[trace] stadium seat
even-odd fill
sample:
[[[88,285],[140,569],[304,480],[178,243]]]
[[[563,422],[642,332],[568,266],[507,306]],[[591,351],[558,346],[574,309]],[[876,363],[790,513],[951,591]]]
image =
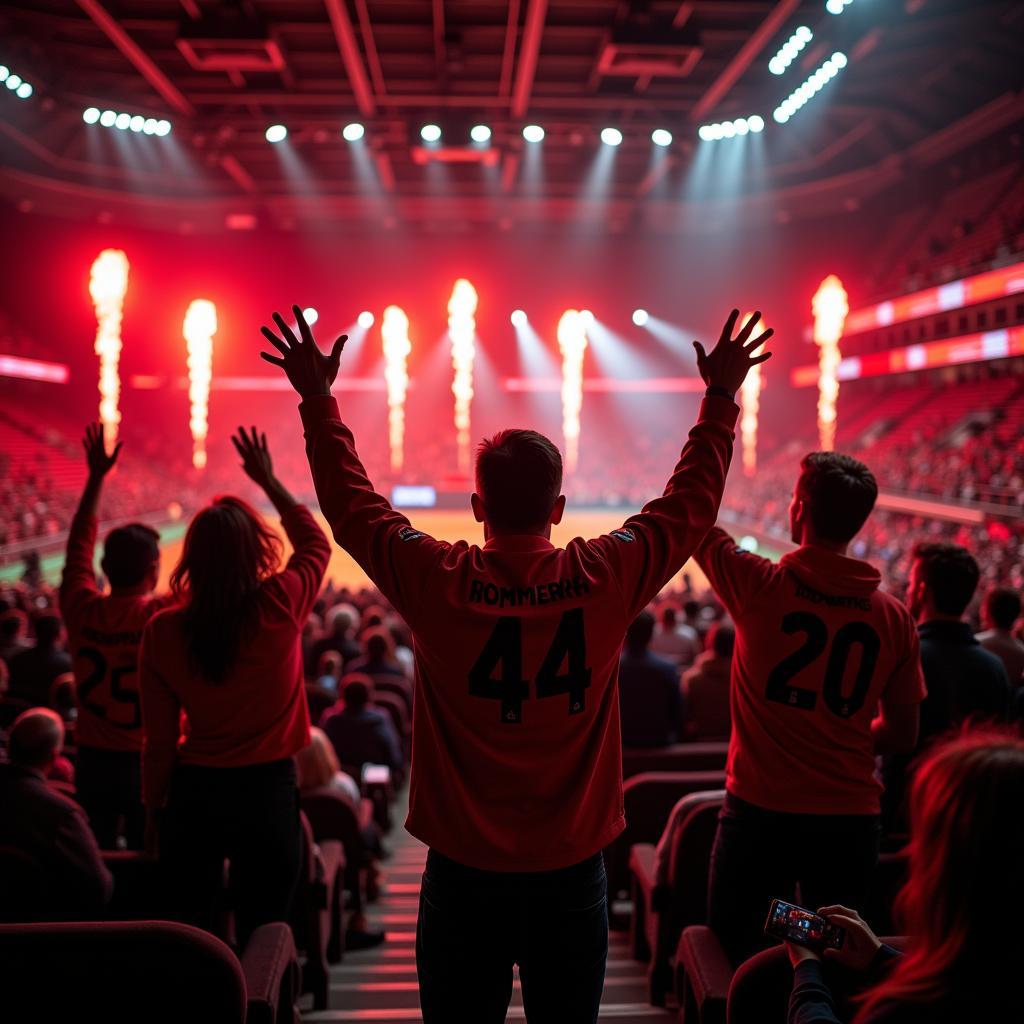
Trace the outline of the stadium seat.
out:
[[[676,992],[683,1024],[786,1024],[789,996],[792,989],[793,972],[784,948],[777,945],[756,954],[733,971],[729,960],[712,930],[705,926],[690,926],[681,934],[676,960]],[[852,995],[858,991],[857,976],[837,965],[829,965],[834,992]],[[881,940],[898,949],[903,948],[906,940],[901,937],[887,937]],[[839,1019],[849,1019],[841,1013]]]
[[[142,922],[25,924],[0,926],[0,964],[4,964],[3,1007],[5,1020],[60,1021],[83,1020],[117,1024],[146,1020],[147,1024],[233,1024],[293,1024],[297,959],[287,925],[267,924],[256,932],[241,963],[223,942],[203,931],[184,925],[159,921]]]
[[[106,914],[107,920],[149,920],[162,917],[167,911],[162,898],[161,876],[159,862],[153,857],[138,851],[102,851],[103,862],[114,877],[114,892]]]
[[[329,977],[328,963],[340,961],[343,951],[339,945],[330,946],[333,922],[338,921],[336,934],[341,934],[345,861],[342,843],[332,840],[326,841],[320,846],[315,842],[311,826],[305,814],[301,814],[303,842],[302,865],[294,902],[291,924],[299,950],[305,953],[302,978],[302,991],[313,993],[315,1010],[327,1009]]]
[[[608,882],[609,900],[615,900],[629,888],[629,856],[632,846],[641,843],[655,843],[660,838],[673,808],[680,798],[690,793],[720,789],[724,786],[724,771],[666,772],[665,771],[640,773],[626,781],[623,788],[623,794],[626,828],[604,851]],[[619,926],[622,922],[616,919],[614,923]]]
[[[623,778],[627,779],[644,772],[655,771],[713,771],[724,770],[728,751],[728,742],[689,742],[654,748],[623,748]]]
[[[664,1006],[666,994],[672,989],[672,961],[681,931],[689,925],[705,923],[706,917],[708,872],[719,812],[724,799],[723,789],[686,795],[676,804],[657,847],[647,844],[634,845],[630,854],[633,912],[630,925],[634,957],[649,964],[648,972],[650,1001],[653,1005]]]
[[[409,720],[411,721],[413,706],[413,688],[409,682],[393,675],[382,675],[373,675],[374,691],[375,695],[386,694],[398,697],[402,702]]]
[[[366,865],[365,851],[360,831],[372,815],[372,806],[369,801],[363,800],[358,815],[338,791],[328,786],[301,793],[301,808],[309,822],[316,842],[322,849],[332,842],[341,843],[344,853],[343,888],[351,894],[350,908],[354,914],[363,909],[363,869]],[[332,915],[328,954],[328,962],[339,962],[344,946],[344,935],[341,913]]]

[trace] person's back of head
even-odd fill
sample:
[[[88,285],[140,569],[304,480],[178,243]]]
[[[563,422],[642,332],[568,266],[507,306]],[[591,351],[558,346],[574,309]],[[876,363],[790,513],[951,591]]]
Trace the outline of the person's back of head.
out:
[[[0,644],[6,646],[23,639],[27,631],[28,619],[24,612],[16,608],[12,608],[0,616]]]
[[[190,663],[195,672],[211,682],[222,682],[234,667],[245,631],[251,626],[259,585],[279,568],[282,546],[280,538],[247,503],[236,497],[226,496],[216,499],[194,517],[186,533],[181,558],[171,577],[171,590],[182,606],[184,630]]]
[[[317,668],[317,677],[331,676],[336,679],[339,678],[342,667],[342,658],[340,654],[333,650],[326,650],[320,656]]]
[[[693,623],[698,619],[701,611],[701,604],[697,600],[689,599],[684,603],[683,608],[684,614],[688,623]]]
[[[734,651],[736,634],[734,626],[730,623],[724,622],[718,622],[710,630],[707,639],[707,649],[712,651],[716,657],[724,659],[731,659]]]
[[[546,436],[532,430],[506,429],[479,443],[476,458],[476,492],[472,500],[474,515],[478,522],[484,522],[492,532],[500,534],[546,534],[552,524],[560,521],[564,500],[560,495],[562,480],[562,458],[557,448]]]
[[[296,755],[297,777],[298,787],[303,790],[312,789],[328,785],[340,769],[338,759],[331,741],[322,730],[314,726],[310,730],[310,743]]]
[[[363,639],[367,660],[372,663],[378,663],[387,662],[393,659],[394,645],[390,633],[381,626],[368,630]]]
[[[913,548],[906,603],[917,618],[939,618],[958,619],[962,617],[973,597],[981,575],[977,562],[966,548],[956,544],[927,542],[918,544]]]
[[[45,776],[56,762],[64,743],[64,727],[59,715],[50,709],[38,707],[28,709],[18,716],[10,729],[8,737],[8,755],[12,764],[18,767],[39,772]]]
[[[661,625],[665,632],[672,632],[676,627],[678,619],[678,606],[671,603],[667,603],[661,607],[660,615]]]
[[[361,673],[350,673],[343,678],[340,684],[344,700],[344,707],[346,711],[359,712],[366,708],[372,699],[373,689],[372,678]]]
[[[972,1006],[1009,1009],[1013,999],[1020,1008],[1024,1000],[1018,972],[1024,947],[1019,921],[1024,913],[1024,821],[1024,741],[1020,736],[999,730],[978,730],[964,733],[933,749],[917,770],[910,793],[911,838],[907,881],[897,900],[897,911],[908,937],[908,953],[897,962],[889,978],[870,993],[856,1020],[863,1021],[882,1003],[928,1003],[965,995]],[[998,1019],[1018,1019],[1009,1014]]]
[[[358,627],[360,623],[360,616],[358,610],[350,604],[343,603],[336,606],[330,613],[331,632],[337,638],[344,638],[351,635]]]
[[[632,655],[642,655],[648,648],[653,637],[655,626],[655,617],[650,611],[642,610],[627,628],[625,643],[628,652]]]
[[[1016,591],[1008,588],[993,588],[986,595],[983,607],[983,617],[987,625],[1003,632],[1010,632],[1021,615],[1022,605],[1020,594]]]
[[[865,464],[847,455],[834,452],[811,452],[804,456],[790,507],[791,536],[795,544],[822,543],[844,546],[849,543],[865,523],[877,500],[878,486],[874,476]]]
[[[111,530],[105,539],[101,566],[114,592],[141,589],[152,592],[158,581],[160,555],[159,534],[155,529],[140,523],[131,523]]]
[[[37,647],[48,650],[56,647],[62,635],[63,625],[59,615],[51,611],[39,612],[34,618],[33,625]]]

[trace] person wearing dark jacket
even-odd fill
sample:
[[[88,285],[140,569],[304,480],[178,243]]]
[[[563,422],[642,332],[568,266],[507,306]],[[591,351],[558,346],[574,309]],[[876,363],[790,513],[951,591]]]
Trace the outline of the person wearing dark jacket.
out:
[[[387,765],[399,781],[405,769],[400,740],[390,719],[386,713],[372,706],[372,681],[368,676],[352,673],[341,681],[343,699],[324,713],[319,725],[330,740],[341,764],[359,769],[365,764]]]
[[[914,757],[938,737],[965,722],[980,720],[1003,722],[1010,716],[1013,693],[1001,660],[979,644],[964,616],[979,581],[979,568],[974,558],[961,546],[942,543],[917,544],[912,555],[906,605],[916,620],[920,639],[921,661],[928,693],[921,706],[919,735],[914,753],[890,755],[883,759],[883,826],[885,832],[900,833],[906,830],[903,807],[907,784],[907,774]]]
[[[912,828],[907,881],[896,904],[907,931],[904,956],[882,944],[858,914],[842,906],[822,907],[818,912],[847,931],[840,950],[827,950],[824,957],[862,975],[870,987],[847,1008],[844,994],[833,988],[817,953],[789,943],[787,948],[795,970],[787,1024],[960,1024],[967,1021],[1024,1021],[1024,991],[1019,974],[1024,951],[1024,935],[1018,925],[1024,908],[1020,863],[1024,842],[1024,741],[1006,731],[976,730],[933,748],[914,778],[910,799]]]
[[[619,664],[619,696],[623,747],[654,748],[670,745],[682,737],[683,701],[679,683],[679,670],[673,662],[651,653],[650,646],[655,631],[655,618],[649,611],[642,611],[628,628]]]
[[[64,740],[64,728],[59,716],[47,708],[34,708],[20,714],[9,731],[9,763],[0,765],[0,847],[9,848],[18,863],[18,876],[14,876],[8,867],[0,884],[0,918],[7,920],[64,920],[94,916],[109,901],[113,887],[112,877],[104,864],[81,807],[48,785],[46,779],[57,762]]]
[[[72,660],[62,644],[63,629],[60,617],[52,611],[37,614],[34,623],[36,645],[20,651],[10,659],[9,695],[25,700],[35,705],[49,706],[51,699],[51,688],[58,677],[72,671]]]

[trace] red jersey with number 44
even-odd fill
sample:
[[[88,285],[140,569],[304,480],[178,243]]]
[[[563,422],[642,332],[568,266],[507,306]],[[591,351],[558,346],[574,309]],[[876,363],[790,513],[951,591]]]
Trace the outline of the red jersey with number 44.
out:
[[[138,677],[138,661],[143,629],[151,618],[170,603],[170,597],[145,594],[115,596],[101,592],[97,586],[93,563],[98,521],[94,516],[77,515],[72,523],[59,598],[75,674],[78,708],[76,739],[81,746],[113,751],[141,752],[143,743]]]
[[[494,871],[550,870],[577,863],[606,846],[624,828],[618,693],[618,655],[628,624],[688,558],[716,518],[731,454],[737,407],[727,399],[707,398],[664,494],[612,533],[590,541],[576,540],[561,550],[540,536],[501,536],[479,546],[438,542],[415,529],[373,489],[356,454],[352,434],[341,421],[334,397],[308,398],[301,407],[311,468],[321,506],[339,544],[349,551],[410,626],[415,638],[416,680],[408,831],[463,865]]]
[[[817,814],[877,814],[882,786],[875,776],[875,758],[871,727],[881,699],[897,704],[919,704],[926,694],[915,625],[904,605],[879,589],[880,574],[869,564],[810,545],[785,555],[778,565],[741,549],[725,531],[717,528],[708,533],[695,558],[737,626],[731,678],[732,731],[727,768],[727,790],[741,799],[772,811]]]

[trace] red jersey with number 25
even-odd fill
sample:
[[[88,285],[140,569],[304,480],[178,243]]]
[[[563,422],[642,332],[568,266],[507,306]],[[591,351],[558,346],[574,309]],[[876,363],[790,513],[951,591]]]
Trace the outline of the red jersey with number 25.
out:
[[[664,494],[612,533],[589,541],[577,539],[561,550],[539,536],[497,536],[482,546],[442,543],[419,532],[372,489],[332,396],[307,399],[301,406],[310,465],[322,509],[339,544],[349,552],[409,624],[415,637],[416,680],[408,831],[463,865],[494,871],[551,870],[577,863],[606,846],[624,828],[618,691],[619,652],[627,625],[683,564],[715,520],[730,460],[737,407],[727,399],[707,397]]]
[[[696,560],[737,626],[731,681],[732,732],[727,767],[727,789],[737,797],[764,808],[781,812],[819,814],[878,814],[881,785],[876,778],[871,724],[881,698],[894,703],[919,704],[926,694],[915,624],[902,603],[878,589],[881,576],[871,565],[815,546],[804,546],[784,556],[778,565],[740,549],[724,529],[714,528],[696,552]]]
[[[150,619],[170,603],[171,597],[140,594],[117,596],[102,593],[97,586],[93,563],[97,526],[96,517],[77,515],[72,523],[60,593],[60,608],[66,626],[76,683],[78,714],[76,729],[77,742],[82,746],[120,752],[142,752],[143,739],[138,674],[139,651],[143,630]]]

